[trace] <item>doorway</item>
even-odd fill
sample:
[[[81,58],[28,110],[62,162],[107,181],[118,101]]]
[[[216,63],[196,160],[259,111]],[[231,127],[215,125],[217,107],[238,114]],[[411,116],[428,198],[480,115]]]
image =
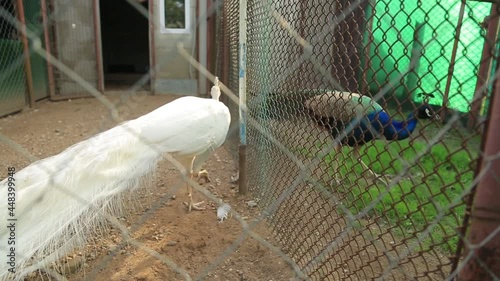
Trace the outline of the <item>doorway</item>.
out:
[[[120,0],[101,0],[99,5],[100,13],[102,49],[105,90],[126,90],[137,82],[145,75],[149,72],[150,63],[149,44],[149,20],[134,7],[126,1]],[[145,90],[149,90],[150,85],[148,79],[141,89]],[[148,10],[148,1],[141,1],[140,4]]]

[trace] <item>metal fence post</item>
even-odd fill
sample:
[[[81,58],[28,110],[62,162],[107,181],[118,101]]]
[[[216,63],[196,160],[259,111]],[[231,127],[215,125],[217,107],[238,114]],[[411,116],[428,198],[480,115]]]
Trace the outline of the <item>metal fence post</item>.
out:
[[[500,212],[499,208],[500,198],[500,182],[499,178],[500,172],[500,160],[498,156],[500,152],[500,144],[498,140],[500,137],[500,130],[497,129],[497,124],[500,123],[500,79],[496,78],[495,87],[491,100],[488,122],[486,126],[486,132],[482,147],[483,153],[479,171],[484,169],[488,169],[484,174],[478,183],[471,214],[471,223],[470,230],[467,236],[467,240],[474,248],[468,248],[466,255],[472,251],[472,258],[466,261],[466,264],[459,278],[460,281],[471,280],[493,280],[491,274],[495,274],[497,278],[500,277],[500,268],[498,265],[498,260],[500,256],[500,234],[498,231],[500,228]],[[496,73],[500,70],[499,66]]]
[[[25,21],[24,8],[22,0],[17,0],[16,5],[18,18],[20,25],[21,37],[23,45],[24,61],[25,71],[27,86],[27,91],[29,99],[29,103],[30,107],[34,107],[35,100],[34,97],[34,92],[32,74],[30,58],[29,42],[28,41]]]
[[[93,18],[93,24],[95,40],[95,46],[94,46],[96,54],[96,61],[97,83],[97,87],[100,92],[104,92],[104,74],[102,52],[101,30],[100,9],[98,0],[93,0],[92,6]]]
[[[156,43],[155,39],[156,35],[155,34],[156,30],[155,15],[156,11],[155,10],[155,1],[149,1],[148,5],[149,13],[149,34],[150,66],[149,72],[150,76],[150,82],[151,94],[154,95],[156,94],[156,72],[157,74],[156,65]]]
[[[48,8],[47,5],[46,0],[41,0],[41,10],[43,25],[44,32],[45,52],[47,57],[51,56],[51,46],[49,30]],[[49,93],[50,99],[54,99],[56,94],[54,72],[53,67],[49,60],[47,60],[47,72],[49,84]]]
[[[246,194],[248,189],[247,185],[246,168],[246,76],[247,34],[247,0],[240,0],[239,5],[239,120],[240,134],[239,157],[239,194]]]

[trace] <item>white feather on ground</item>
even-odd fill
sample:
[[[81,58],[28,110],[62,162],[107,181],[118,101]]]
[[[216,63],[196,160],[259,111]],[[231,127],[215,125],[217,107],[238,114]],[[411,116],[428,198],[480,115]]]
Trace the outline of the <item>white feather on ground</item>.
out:
[[[229,214],[230,209],[231,211],[231,206],[227,204],[222,204],[224,205],[219,206],[217,210],[217,218],[222,222],[223,222],[225,218],[226,220]]]
[[[105,221],[103,214],[114,214],[120,207],[120,196],[123,192],[139,187],[143,178],[153,173],[163,153],[167,152],[176,155],[193,156],[213,151],[224,142],[229,128],[230,116],[228,108],[218,100],[218,94],[212,100],[193,97],[180,98],[134,120],[129,121],[72,146],[57,155],[40,160],[19,171],[15,175],[17,196],[16,201],[16,275],[12,276],[8,271],[7,256],[7,239],[10,234],[5,226],[0,228],[0,268],[0,280],[18,279],[35,270],[47,267],[76,247],[84,245],[86,236],[96,228],[96,224]],[[0,221],[6,224],[8,217],[7,197],[0,201]],[[0,189],[6,192],[8,183],[6,179],[0,182]]]

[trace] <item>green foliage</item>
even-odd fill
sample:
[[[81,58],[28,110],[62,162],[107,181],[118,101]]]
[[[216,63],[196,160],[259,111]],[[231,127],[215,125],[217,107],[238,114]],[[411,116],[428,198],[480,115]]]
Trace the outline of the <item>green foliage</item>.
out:
[[[165,28],[185,28],[185,0],[165,0]]]

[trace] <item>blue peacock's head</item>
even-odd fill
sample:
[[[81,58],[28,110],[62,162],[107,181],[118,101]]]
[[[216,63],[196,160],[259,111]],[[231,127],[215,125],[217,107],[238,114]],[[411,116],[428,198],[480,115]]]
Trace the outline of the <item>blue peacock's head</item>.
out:
[[[432,94],[426,93],[419,93],[418,96],[423,98],[424,102],[417,110],[417,117],[420,119],[430,119],[439,120],[440,118],[439,114],[436,113],[433,109],[428,103],[429,99],[436,97]]]

